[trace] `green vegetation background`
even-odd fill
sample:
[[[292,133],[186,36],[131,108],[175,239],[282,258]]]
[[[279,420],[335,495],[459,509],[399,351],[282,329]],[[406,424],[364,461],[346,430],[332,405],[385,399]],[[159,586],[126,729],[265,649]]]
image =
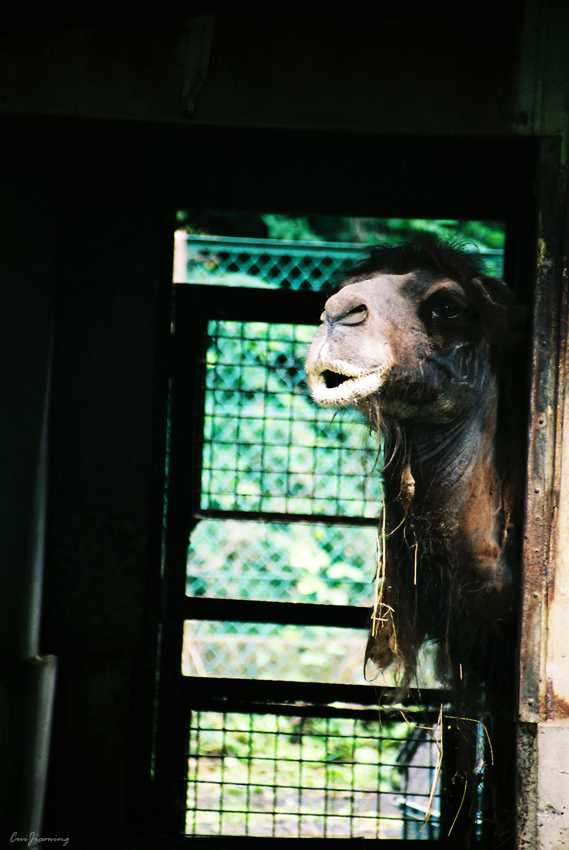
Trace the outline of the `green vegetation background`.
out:
[[[383,219],[360,217],[342,217],[323,215],[294,215],[239,213],[212,211],[199,212],[181,211],[177,213],[177,227],[193,234],[278,239],[314,242],[344,242],[369,245],[386,242],[398,242],[411,240],[421,233],[429,232],[446,239],[459,239],[473,244],[483,249],[503,249],[505,241],[504,224],[498,221],[466,221],[447,219],[434,220],[389,218]]]

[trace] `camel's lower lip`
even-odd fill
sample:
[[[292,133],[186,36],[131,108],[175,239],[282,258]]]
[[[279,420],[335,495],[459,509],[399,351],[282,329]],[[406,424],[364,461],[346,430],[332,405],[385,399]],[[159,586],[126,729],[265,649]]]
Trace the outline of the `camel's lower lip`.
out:
[[[382,382],[383,369],[374,370],[364,374],[354,375],[349,375],[334,369],[325,368],[315,372],[308,373],[308,380],[311,393],[314,399],[318,404],[328,406],[341,406],[350,404],[359,399],[370,395],[378,390]]]

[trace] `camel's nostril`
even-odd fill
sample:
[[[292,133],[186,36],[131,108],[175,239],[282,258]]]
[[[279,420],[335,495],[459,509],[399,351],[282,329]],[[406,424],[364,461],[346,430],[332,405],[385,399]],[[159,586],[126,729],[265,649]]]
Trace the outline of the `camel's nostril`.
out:
[[[364,299],[360,293],[351,293],[346,290],[340,292],[328,299],[325,309],[324,317],[328,322],[332,324],[336,323],[348,325],[359,324],[365,321],[368,314],[368,309]]]
[[[367,307],[363,304],[359,304],[338,317],[337,321],[343,324],[359,324],[365,321],[368,312]]]

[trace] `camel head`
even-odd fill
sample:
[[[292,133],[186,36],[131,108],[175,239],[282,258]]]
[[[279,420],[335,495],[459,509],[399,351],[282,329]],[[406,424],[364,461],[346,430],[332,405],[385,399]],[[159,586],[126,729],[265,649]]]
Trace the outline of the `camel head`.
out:
[[[353,405],[367,411],[367,400],[374,398],[381,411],[398,420],[417,420],[442,424],[453,420],[477,406],[487,389],[500,350],[509,333],[513,300],[507,286],[495,278],[481,274],[479,260],[456,248],[442,245],[431,240],[427,244],[376,249],[326,302],[320,325],[309,351],[306,367],[311,394],[318,404],[329,406]]]

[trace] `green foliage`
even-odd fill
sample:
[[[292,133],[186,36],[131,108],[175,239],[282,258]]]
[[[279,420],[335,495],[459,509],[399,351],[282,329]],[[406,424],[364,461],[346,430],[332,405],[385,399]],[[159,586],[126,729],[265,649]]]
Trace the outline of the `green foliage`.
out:
[[[346,242],[366,244],[407,241],[424,232],[433,233],[445,239],[458,239],[470,242],[481,248],[503,249],[505,240],[504,228],[501,222],[448,220],[348,218],[344,217],[318,216],[291,217],[280,215],[263,215],[262,219],[267,227],[269,238],[314,241]]]
[[[321,234],[317,233],[311,226],[307,217],[292,218],[287,216],[268,214],[261,217],[267,227],[269,238],[276,239],[282,239],[298,241],[309,241],[313,242],[326,241]]]
[[[482,248],[493,249],[503,249],[505,241],[505,230],[502,222],[443,219],[415,219],[352,217],[321,215],[298,215],[235,213],[217,213],[210,211],[201,214],[178,211],[176,215],[176,227],[194,235],[245,236],[256,238],[264,236],[273,239],[313,242],[347,242],[364,245],[387,241],[399,241],[411,239],[421,232],[432,232],[444,238],[456,238],[468,241]]]

